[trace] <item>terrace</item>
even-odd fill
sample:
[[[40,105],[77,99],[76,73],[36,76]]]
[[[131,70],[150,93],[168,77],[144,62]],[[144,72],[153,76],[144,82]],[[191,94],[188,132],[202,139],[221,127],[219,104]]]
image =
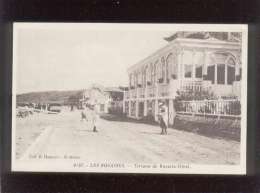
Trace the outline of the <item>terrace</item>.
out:
[[[239,99],[241,95],[240,91],[241,85],[240,81],[234,81],[232,85],[224,85],[214,84],[210,81],[204,80],[192,80],[184,79],[182,80],[172,80],[168,83],[159,83],[157,84],[144,87],[133,88],[128,91],[125,91],[124,95],[124,99],[127,100],[131,99],[158,98],[175,98],[176,94],[177,91],[181,91],[183,92],[190,91],[194,91],[209,90],[217,94],[217,96],[228,96],[230,95],[237,96]]]

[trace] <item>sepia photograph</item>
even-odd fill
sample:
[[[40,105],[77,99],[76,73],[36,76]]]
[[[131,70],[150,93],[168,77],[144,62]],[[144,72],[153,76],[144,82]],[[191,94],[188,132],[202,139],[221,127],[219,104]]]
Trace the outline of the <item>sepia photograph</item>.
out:
[[[133,173],[172,174],[246,174],[247,90],[247,52],[248,26],[240,24],[155,24],[107,23],[26,23],[18,22],[13,24],[12,140],[12,171],[37,172]]]

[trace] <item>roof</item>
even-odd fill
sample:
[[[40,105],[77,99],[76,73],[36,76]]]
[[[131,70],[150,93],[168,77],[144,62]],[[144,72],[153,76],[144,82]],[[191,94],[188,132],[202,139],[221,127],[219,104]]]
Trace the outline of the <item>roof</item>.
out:
[[[241,41],[241,33],[237,32],[205,32],[191,31],[187,32],[181,31],[179,31],[168,37],[166,37],[163,39],[169,42],[170,42],[178,38],[182,38],[199,39],[214,39],[222,41],[237,41],[235,42]]]
[[[208,32],[210,33],[202,32],[178,32],[167,38],[163,38],[168,41],[169,41],[169,44],[159,49],[143,59],[135,64],[130,66],[127,70],[128,74],[129,73],[140,67],[140,65],[151,62],[148,60],[152,60],[167,50],[171,49],[173,45],[174,44],[178,45],[187,43],[197,45],[199,44],[204,46],[209,45],[216,45],[214,44],[225,45],[231,47],[237,46],[242,42],[240,41],[239,41],[241,34],[242,33],[234,32],[229,33],[234,35],[231,35],[230,41],[225,40],[225,38],[219,38],[219,37],[227,35],[227,34],[227,32]],[[222,33],[226,33],[226,34],[220,34]]]

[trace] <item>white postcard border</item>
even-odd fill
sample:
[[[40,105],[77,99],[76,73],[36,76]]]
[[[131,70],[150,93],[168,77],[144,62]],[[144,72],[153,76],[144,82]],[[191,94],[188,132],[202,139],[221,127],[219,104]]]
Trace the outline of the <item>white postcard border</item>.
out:
[[[248,38],[248,24],[134,24],[88,23],[27,23],[19,22],[13,24],[13,53],[12,102],[12,153],[11,170],[14,171],[39,172],[79,172],[124,173],[153,173],[176,174],[231,174],[238,175],[236,174],[245,175],[246,173],[246,157],[247,109],[247,60],[248,52],[247,54]],[[190,164],[190,168],[186,169],[180,168],[171,168],[167,169],[153,168],[148,169],[146,168],[135,168],[133,164],[126,164],[128,168],[88,168],[86,171],[81,168],[76,168],[72,167],[71,162],[55,160],[44,161],[40,160],[28,162],[24,161],[17,161],[15,158],[15,152],[16,146],[15,139],[16,127],[15,129],[16,122],[16,118],[15,114],[16,110],[16,80],[17,74],[16,70],[17,62],[17,44],[19,29],[45,29],[49,28],[54,29],[62,29],[60,28],[68,29],[72,27],[74,27],[92,30],[111,30],[114,26],[118,30],[152,30],[165,31],[169,30],[176,31],[182,30],[183,31],[213,31],[238,32],[242,32],[242,66],[242,87],[241,91],[242,95],[241,100],[241,125],[240,158],[240,164],[228,166],[226,165],[202,165]],[[173,164],[178,165],[178,162]],[[170,166],[173,163],[169,163]]]

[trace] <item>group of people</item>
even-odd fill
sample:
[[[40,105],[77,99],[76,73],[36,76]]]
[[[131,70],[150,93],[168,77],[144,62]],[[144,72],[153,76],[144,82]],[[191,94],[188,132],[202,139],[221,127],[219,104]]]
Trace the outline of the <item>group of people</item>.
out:
[[[93,132],[98,132],[97,127],[98,129],[99,118],[100,120],[99,114],[97,109],[97,105],[85,105],[82,110],[81,113],[81,121],[87,121],[91,126],[93,130]],[[161,129],[161,133],[162,135],[166,135],[167,134],[168,122],[168,110],[167,106],[163,103],[161,103],[159,107],[159,112],[158,116],[159,124]]]
[[[99,114],[97,108],[97,106],[95,105],[88,105],[84,106],[81,112],[81,121],[87,121],[90,125],[91,128],[92,126],[93,132],[98,132],[97,128],[98,126],[99,118]]]

